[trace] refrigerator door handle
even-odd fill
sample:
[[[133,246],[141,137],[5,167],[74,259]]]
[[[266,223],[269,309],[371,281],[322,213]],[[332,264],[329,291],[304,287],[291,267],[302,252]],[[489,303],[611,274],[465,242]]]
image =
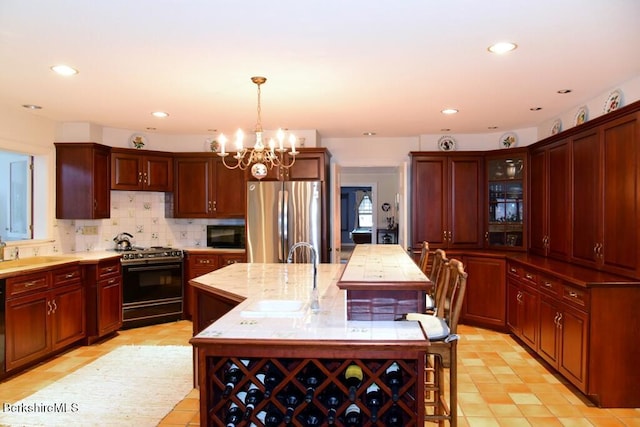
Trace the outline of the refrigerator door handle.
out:
[[[290,246],[288,240],[288,215],[289,193],[287,190],[282,191],[283,197],[281,206],[282,210],[281,214],[282,228],[282,240],[283,244],[282,247],[282,251],[281,262],[285,262],[287,258],[288,254],[283,251],[288,251]]]

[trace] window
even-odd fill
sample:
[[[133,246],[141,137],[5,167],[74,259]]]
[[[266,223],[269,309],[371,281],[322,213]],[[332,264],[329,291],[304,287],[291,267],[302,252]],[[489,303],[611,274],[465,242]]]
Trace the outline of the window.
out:
[[[358,207],[358,226],[360,227],[369,228],[373,227],[373,205],[371,200],[369,194],[365,193]]]
[[[0,237],[5,241],[27,240],[33,238],[32,194],[33,182],[33,156],[14,152],[0,150]]]

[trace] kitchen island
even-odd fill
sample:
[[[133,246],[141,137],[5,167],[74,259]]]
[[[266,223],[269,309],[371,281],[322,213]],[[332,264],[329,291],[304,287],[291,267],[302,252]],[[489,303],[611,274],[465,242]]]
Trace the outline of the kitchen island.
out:
[[[271,416],[284,423],[289,415],[293,425],[302,425],[315,419],[325,423],[335,409],[335,425],[346,425],[347,412],[358,411],[365,426],[376,420],[390,426],[395,418],[402,426],[423,425],[424,409],[424,383],[422,379],[428,340],[417,322],[373,321],[348,320],[346,291],[336,285],[342,276],[344,266],[339,264],[319,264],[317,272],[318,310],[311,309],[309,302],[312,295],[313,273],[311,264],[235,264],[191,280],[200,310],[207,306],[200,304],[200,298],[222,299],[228,306],[227,313],[218,312],[213,323],[200,331],[191,341],[197,352],[197,383],[200,388],[200,403],[201,425],[224,425],[240,410],[243,420],[259,426],[265,425],[265,418]],[[351,365],[356,365],[360,384],[351,396],[345,375]],[[367,395],[378,387],[382,393],[381,407],[368,403]],[[261,398],[253,404],[246,399],[256,387]],[[399,370],[399,390],[390,385],[389,379]],[[232,391],[227,396],[227,383]],[[313,396],[306,401],[310,389]]]

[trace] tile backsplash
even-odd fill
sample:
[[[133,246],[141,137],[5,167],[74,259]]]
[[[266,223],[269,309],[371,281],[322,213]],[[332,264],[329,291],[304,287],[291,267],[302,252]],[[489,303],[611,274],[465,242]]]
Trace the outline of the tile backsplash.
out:
[[[136,246],[206,247],[206,225],[224,222],[236,223],[241,220],[195,219],[165,218],[165,193],[155,192],[120,191],[111,191],[111,214],[109,219],[97,220],[56,220],[57,240],[60,252],[77,252],[98,250],[113,249],[115,244],[114,237],[120,233],[125,232],[133,235],[132,243]]]

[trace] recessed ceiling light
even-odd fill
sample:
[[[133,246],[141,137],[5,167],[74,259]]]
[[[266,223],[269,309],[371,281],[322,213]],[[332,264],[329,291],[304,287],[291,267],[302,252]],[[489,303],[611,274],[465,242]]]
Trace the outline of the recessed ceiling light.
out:
[[[60,75],[67,76],[78,74],[78,70],[75,69],[69,66],[61,64],[53,66],[50,69]]]
[[[532,107],[531,106],[530,111],[539,111],[543,108],[541,107]]]
[[[570,93],[573,91],[570,89],[562,89],[557,91],[558,94],[565,94]]]
[[[449,108],[441,110],[441,113],[449,115],[458,113],[458,110],[453,108]]]
[[[42,107],[38,105],[30,104],[23,104],[22,107],[25,108],[29,109],[36,110],[42,109]]]
[[[492,45],[487,48],[490,52],[497,54],[503,54],[514,50],[518,47],[515,43],[509,42],[499,42]]]
[[[160,118],[165,118],[169,116],[169,114],[165,112],[159,111],[158,111],[150,113],[155,117]]]
[[[157,130],[156,129],[155,127],[146,127],[146,130],[153,131]]]
[[[371,131],[367,132],[363,132],[363,135],[368,136],[375,136],[376,134],[376,132],[372,132]]]

